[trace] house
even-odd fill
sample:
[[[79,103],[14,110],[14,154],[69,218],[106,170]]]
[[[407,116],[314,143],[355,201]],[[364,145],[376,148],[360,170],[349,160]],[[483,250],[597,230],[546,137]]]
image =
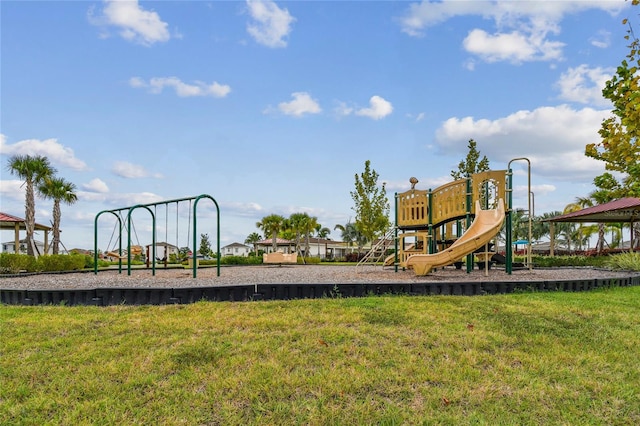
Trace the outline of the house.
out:
[[[225,246],[221,248],[221,256],[236,256],[247,257],[252,250],[252,248],[246,245],[239,243],[235,242]]]
[[[306,257],[318,257],[322,259],[342,258],[349,252],[357,251],[357,247],[348,247],[345,242],[313,237],[309,238],[309,253],[305,254],[306,244],[306,238],[302,237],[299,246],[299,255]],[[296,248],[295,241],[278,238],[276,240],[276,250],[273,249],[273,239],[267,239],[257,242],[256,245],[259,250],[263,250],[266,254],[276,251],[280,251],[284,253],[296,253]]]
[[[20,239],[17,252],[15,249],[15,241],[2,242],[2,252],[7,253],[16,253],[27,254],[27,248],[26,239]],[[43,242],[35,240],[34,242],[39,253],[41,254],[45,254],[45,245]],[[53,254],[53,249],[51,244],[48,248],[48,254]],[[60,253],[62,254],[65,252],[61,249]]]

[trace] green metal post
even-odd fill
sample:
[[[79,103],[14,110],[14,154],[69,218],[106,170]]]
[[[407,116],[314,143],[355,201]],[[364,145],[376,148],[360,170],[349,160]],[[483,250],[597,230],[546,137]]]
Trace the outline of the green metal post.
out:
[[[217,249],[216,253],[217,265],[217,276],[220,276],[220,211],[219,206],[217,202],[214,198],[207,194],[203,194],[196,197],[193,206],[193,241],[194,249],[192,253],[192,262],[193,278],[196,278],[197,274],[196,252],[195,249],[197,242],[197,205],[200,199],[207,198],[213,201],[215,205],[217,214],[217,228],[216,232],[217,236]]]
[[[506,226],[505,231],[505,242],[506,260],[505,269],[507,274],[511,275],[512,273],[513,251],[512,253],[512,170],[509,168],[507,172],[507,187],[506,191],[507,201]]]
[[[98,227],[97,225],[99,217],[104,213],[111,213],[115,216],[118,221],[119,237],[119,246],[120,244],[119,251],[120,254],[122,250],[122,222],[120,217],[112,210],[106,210],[98,213],[94,220],[94,274],[97,274],[98,270]],[[122,271],[122,266],[121,259],[119,259],[119,273],[123,272]]]
[[[429,240],[428,245],[428,253],[431,254],[435,253],[436,249],[435,245],[435,241],[433,233],[433,215],[432,213],[433,209],[432,202],[432,198],[433,194],[431,189],[429,189],[427,194],[428,198],[428,236]]]
[[[468,230],[471,225],[471,214],[472,196],[472,192],[471,178],[467,176],[466,181],[466,225]],[[473,269],[473,254],[468,254],[466,261],[466,270],[469,274]]]
[[[128,240],[127,247],[127,261],[128,259],[127,271],[128,275],[131,275],[131,215],[134,210],[138,208],[144,208],[151,214],[152,218],[152,225],[153,233],[152,231],[153,254],[155,260],[156,228],[156,223],[155,216],[152,210],[146,205],[136,205],[129,208],[127,219]],[[151,274],[155,275],[155,263]]]
[[[394,248],[395,252],[394,263],[394,271],[398,273],[398,265],[399,261],[398,252],[398,194],[396,191],[395,196],[395,231]]]

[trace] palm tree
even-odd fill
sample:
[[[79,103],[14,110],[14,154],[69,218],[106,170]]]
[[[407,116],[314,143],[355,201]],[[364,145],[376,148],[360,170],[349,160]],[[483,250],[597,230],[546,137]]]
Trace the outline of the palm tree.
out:
[[[272,236],[273,245],[273,251],[277,251],[277,240],[278,234],[282,228],[283,224],[286,220],[282,215],[272,214],[264,217],[261,221],[256,223],[256,226],[264,232],[265,236],[270,235]]]
[[[53,238],[52,242],[54,254],[59,254],[61,212],[60,203],[62,202],[68,205],[74,204],[77,200],[76,187],[73,183],[69,182],[62,178],[56,177],[50,177],[43,180],[37,187],[38,192],[44,199],[53,199],[53,222],[52,226]]]
[[[344,225],[339,224],[335,225],[334,230],[341,230],[341,235],[342,241],[347,243],[348,247],[352,247],[355,242],[358,247],[358,252],[360,252],[362,247],[366,244],[365,238],[358,230],[355,224],[351,222],[348,222]]]
[[[318,224],[318,220],[317,217],[312,217],[307,215],[303,224],[303,232],[305,235],[305,257],[308,256],[310,249],[310,237]]]
[[[245,239],[244,243],[253,245],[254,251],[257,257],[258,252],[257,249],[257,242],[259,242],[262,238],[258,233],[254,232],[253,232]]]
[[[307,213],[292,213],[289,219],[289,223],[291,230],[295,235],[295,241],[296,249],[298,252],[300,245],[301,235],[303,231],[306,222],[309,217]]]
[[[33,238],[35,227],[35,203],[34,188],[41,183],[47,178],[52,176],[56,173],[56,169],[51,166],[49,160],[43,156],[15,155],[10,158],[8,163],[7,170],[13,175],[15,175],[24,180],[25,188],[25,222],[26,234],[27,254],[31,256],[35,255],[35,244]]]
[[[316,233],[316,235],[318,238],[325,239],[328,237],[331,232],[329,228],[321,226],[322,225],[318,224],[315,229]]]

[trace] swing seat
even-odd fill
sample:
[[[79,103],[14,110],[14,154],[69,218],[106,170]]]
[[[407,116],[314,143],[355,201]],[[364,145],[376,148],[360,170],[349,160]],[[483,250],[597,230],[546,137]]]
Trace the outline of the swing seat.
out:
[[[297,253],[285,253],[278,251],[277,252],[267,253],[263,253],[263,264],[297,264]]]

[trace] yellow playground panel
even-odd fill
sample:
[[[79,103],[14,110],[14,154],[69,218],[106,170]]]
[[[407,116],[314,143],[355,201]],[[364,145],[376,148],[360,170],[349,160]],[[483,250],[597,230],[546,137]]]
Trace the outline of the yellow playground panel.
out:
[[[469,178],[461,179],[445,184],[433,190],[420,190],[413,188],[405,192],[396,194],[396,228],[401,231],[397,236],[399,243],[398,256],[392,255],[385,260],[385,265],[390,265],[395,262],[402,267],[410,267],[416,263],[416,259],[412,262],[408,262],[409,258],[416,255],[432,255],[437,243],[443,244],[442,251],[452,246],[464,236],[463,232],[468,225],[462,219],[470,219],[479,213],[477,209],[493,211],[491,214],[494,218],[497,212],[504,217],[504,200],[506,200],[507,170],[492,170],[471,175]],[[459,257],[447,264],[455,263],[479,247],[476,247],[468,253],[462,253],[476,244],[467,244],[455,247],[455,255]],[[487,240],[486,231],[492,233],[492,238],[499,232],[503,221],[496,223],[497,219],[493,219],[491,227],[485,227],[482,240]],[[428,270],[422,266],[418,268],[424,273]],[[426,260],[422,259],[421,264]]]

